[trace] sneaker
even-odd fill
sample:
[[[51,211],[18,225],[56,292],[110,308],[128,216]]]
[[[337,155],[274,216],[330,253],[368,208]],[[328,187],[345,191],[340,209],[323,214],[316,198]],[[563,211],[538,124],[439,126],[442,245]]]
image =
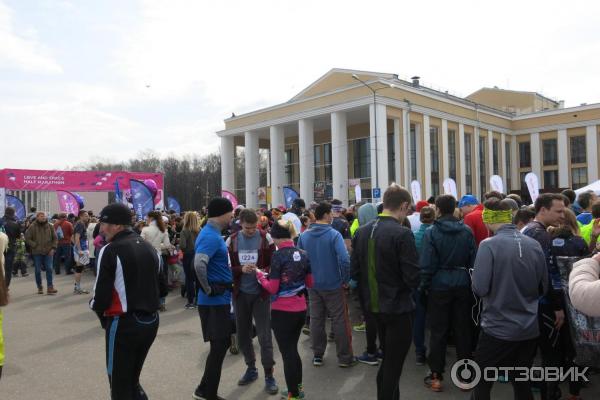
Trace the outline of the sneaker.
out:
[[[318,367],[323,365],[323,360],[322,356],[314,356],[313,359],[313,366]]]
[[[306,335],[310,335],[311,332],[310,329],[309,325],[304,325],[302,329],[302,333]]]
[[[266,392],[271,395],[277,394],[279,390],[279,388],[277,385],[275,378],[271,375],[272,376],[266,376],[265,379],[265,392]]]
[[[357,357],[353,357],[351,361],[346,363],[338,362],[338,366],[341,368],[347,368],[355,366],[359,361]]]
[[[253,382],[258,379],[258,371],[256,368],[252,368],[248,367],[245,373],[242,377],[238,382],[239,387],[240,386],[244,386],[249,384]]]
[[[234,333],[232,336],[231,334],[231,344],[229,350],[230,354],[235,355],[239,354],[239,349],[237,345],[237,341],[236,336]]]
[[[416,357],[416,362],[415,362],[417,366],[421,366],[425,365],[426,361],[426,359],[425,355],[419,354],[417,354]]]
[[[55,290],[53,286],[49,286],[47,289],[47,294],[49,295],[53,295],[57,294],[58,291],[56,289]],[[39,289],[38,292],[39,294]]]
[[[77,295],[88,294],[89,294],[89,291],[86,290],[81,288],[74,288],[73,294]]]
[[[354,325],[353,328],[354,331],[357,332],[365,332],[366,330],[366,325],[363,321],[362,323]]]
[[[299,395],[295,397],[293,397],[287,388],[281,392],[281,399],[303,399],[305,398],[305,394],[303,390],[303,384],[299,384],[298,387],[299,391]]]
[[[379,364],[379,360],[377,359],[376,355],[372,354],[367,353],[369,352],[364,352],[362,355],[357,358],[358,362],[373,366],[377,366]]]
[[[24,277],[28,277],[29,275],[29,273],[25,273],[20,276]]]
[[[40,294],[44,294],[44,291],[42,286],[41,286],[37,288],[39,289],[38,290],[37,293]]]
[[[328,336],[328,342],[334,342],[335,340],[335,336],[333,332],[330,332]]]
[[[196,309],[196,307],[193,303],[190,303],[186,304],[184,308],[187,310],[192,310]]]
[[[442,377],[435,373],[430,373],[430,374],[426,376],[424,380],[425,386],[435,392],[441,392],[442,390]]]

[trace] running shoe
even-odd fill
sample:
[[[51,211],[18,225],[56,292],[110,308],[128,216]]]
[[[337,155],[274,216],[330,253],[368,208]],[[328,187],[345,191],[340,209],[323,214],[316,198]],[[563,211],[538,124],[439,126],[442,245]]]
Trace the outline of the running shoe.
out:
[[[313,366],[318,367],[323,365],[323,360],[322,356],[314,356],[313,359]]]
[[[187,310],[192,310],[196,309],[196,307],[193,303],[190,303],[186,304],[184,308]]]
[[[366,325],[363,321],[362,323],[357,324],[353,326],[353,330],[356,332],[365,332],[366,330]]]
[[[435,392],[441,392],[442,390],[442,382],[443,378],[439,375],[435,373],[430,373],[430,374],[426,376],[424,380],[425,386]]]
[[[86,290],[81,288],[74,288],[74,290],[73,294],[77,295],[88,294],[89,294],[89,291]]]
[[[254,368],[248,367],[245,373],[240,379],[238,382],[239,387],[240,386],[244,386],[249,384],[257,380],[258,378],[258,372],[257,368]]]
[[[425,365],[426,361],[426,356],[421,354],[417,354],[416,357],[416,362],[415,362],[417,366],[421,366]]]
[[[353,357],[350,362],[338,362],[338,366],[341,368],[349,368],[355,366],[359,361],[357,357]]]
[[[299,394],[297,397],[293,397],[287,388],[281,392],[281,399],[303,399],[305,398],[305,394],[303,388],[303,384],[299,384],[298,387],[299,391],[298,389]]]
[[[277,394],[279,390],[279,388],[277,385],[275,378],[271,375],[272,376],[266,376],[265,379],[265,392],[266,392],[271,395]]]
[[[362,355],[357,358],[359,362],[369,365],[373,366],[377,366],[379,364],[379,360],[377,359],[376,355],[372,354],[367,353],[369,352],[364,352]]]

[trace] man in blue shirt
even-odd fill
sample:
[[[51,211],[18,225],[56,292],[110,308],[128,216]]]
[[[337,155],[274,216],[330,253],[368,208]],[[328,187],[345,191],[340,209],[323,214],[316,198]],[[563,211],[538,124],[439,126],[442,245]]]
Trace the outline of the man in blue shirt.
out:
[[[201,381],[192,397],[197,400],[216,400],[221,399],[217,394],[223,361],[231,340],[232,328],[230,317],[231,292],[233,284],[232,272],[229,266],[227,248],[221,234],[222,230],[229,226],[232,219],[233,208],[231,202],[224,198],[219,197],[211,200],[208,206],[208,222],[196,239],[194,266],[201,289],[198,294],[198,309],[200,317],[204,341],[210,343],[210,350],[206,360],[205,370]]]

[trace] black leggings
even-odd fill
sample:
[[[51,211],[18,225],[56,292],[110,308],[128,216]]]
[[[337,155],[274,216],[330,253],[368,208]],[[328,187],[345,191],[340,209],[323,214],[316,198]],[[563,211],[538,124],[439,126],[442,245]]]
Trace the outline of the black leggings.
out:
[[[288,312],[276,310],[271,310],[271,326],[280,351],[281,352],[284,366],[284,373],[288,390],[294,397],[299,396],[299,386],[302,382],[302,363],[297,349],[300,334],[305,322],[306,312]]]

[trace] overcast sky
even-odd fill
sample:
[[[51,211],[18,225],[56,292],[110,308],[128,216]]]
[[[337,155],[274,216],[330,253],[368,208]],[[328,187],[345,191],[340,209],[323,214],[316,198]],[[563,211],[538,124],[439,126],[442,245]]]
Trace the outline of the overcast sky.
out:
[[[404,78],[420,74],[423,83],[463,97],[483,86],[536,91],[572,106],[600,101],[600,2],[571,1],[502,1],[414,1],[238,1],[28,0],[0,0],[0,168],[64,168],[99,159],[117,161],[132,158],[141,150],[152,148],[161,155],[216,152],[219,142],[214,132],[224,128],[223,119],[234,113],[239,114],[288,100],[333,67],[395,73]]]

